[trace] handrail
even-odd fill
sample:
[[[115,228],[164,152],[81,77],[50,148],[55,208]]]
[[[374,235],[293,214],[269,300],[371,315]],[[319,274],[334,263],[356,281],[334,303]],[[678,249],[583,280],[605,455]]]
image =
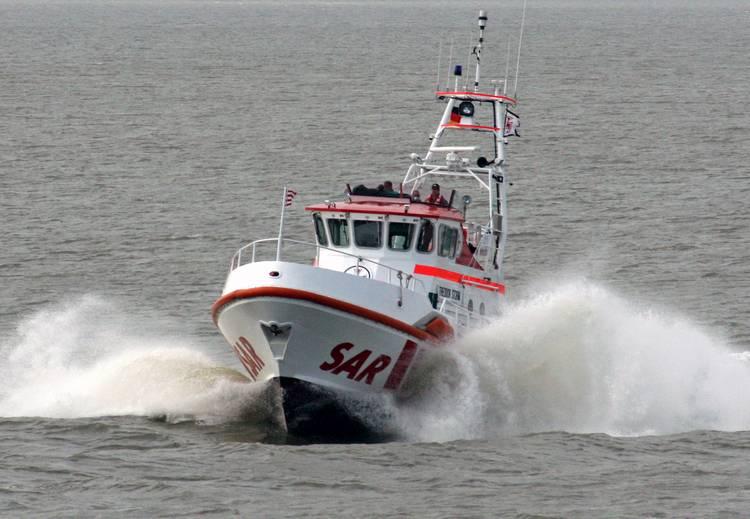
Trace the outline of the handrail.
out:
[[[410,283],[419,284],[423,292],[428,292],[423,282],[412,274],[380,262],[337,249],[310,242],[283,237],[282,244],[287,242],[315,247],[317,249],[325,249],[342,255],[351,257],[357,260],[357,267],[363,262],[367,262],[395,273],[401,292],[405,286],[408,290]],[[243,265],[242,260],[242,253],[248,249],[251,249],[251,259],[249,263],[254,263],[256,260],[256,245],[262,243],[279,242],[279,237],[271,238],[258,239],[239,248],[232,258],[230,265],[230,272]],[[399,299],[399,306],[401,306],[402,300],[402,296]]]
[[[453,324],[460,326],[465,326],[470,327],[474,322],[478,321],[483,324],[488,324],[490,321],[485,315],[478,315],[473,311],[453,301],[444,297],[438,309],[438,311],[446,315],[449,320],[453,320]],[[458,316],[464,317],[466,320],[463,324]],[[451,314],[453,314],[454,319],[451,319]]]

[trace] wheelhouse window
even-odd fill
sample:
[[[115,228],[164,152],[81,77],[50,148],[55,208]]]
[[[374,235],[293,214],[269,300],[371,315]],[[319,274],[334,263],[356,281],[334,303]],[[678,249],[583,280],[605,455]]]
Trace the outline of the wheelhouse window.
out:
[[[414,224],[403,222],[390,222],[388,230],[388,247],[393,250],[400,251],[408,251],[410,248],[412,243],[414,232]]]
[[[417,242],[417,251],[425,253],[429,253],[433,251],[434,231],[434,224],[428,220],[423,220],[420,225],[419,235]]]
[[[328,245],[328,241],[326,236],[325,227],[322,219],[320,215],[316,213],[313,217],[317,242],[319,245],[326,246]]]
[[[380,248],[382,245],[382,222],[369,220],[356,220],[354,223],[354,233],[355,243],[357,247],[368,248]]]
[[[440,225],[440,241],[438,253],[440,256],[447,257],[455,257],[456,249],[458,234],[458,229],[445,225]]]
[[[348,223],[347,219],[332,218],[327,220],[332,244],[337,247],[348,247],[350,242],[349,238]]]

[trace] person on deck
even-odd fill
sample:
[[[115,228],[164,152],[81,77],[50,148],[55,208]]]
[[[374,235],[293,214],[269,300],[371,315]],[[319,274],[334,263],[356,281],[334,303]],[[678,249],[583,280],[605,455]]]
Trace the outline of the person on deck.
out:
[[[432,189],[430,194],[425,200],[426,203],[434,204],[445,207],[448,206],[448,201],[442,196],[440,192],[440,185],[436,183],[432,185]]]
[[[383,195],[386,196],[396,197],[400,194],[394,190],[393,183],[390,181],[385,181],[383,184]]]

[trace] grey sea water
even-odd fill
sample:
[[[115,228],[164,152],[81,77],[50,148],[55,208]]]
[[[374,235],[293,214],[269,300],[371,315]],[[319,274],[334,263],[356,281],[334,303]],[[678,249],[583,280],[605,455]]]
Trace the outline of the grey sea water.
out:
[[[0,280],[0,516],[296,516],[745,517],[750,515],[750,197],[748,87],[750,83],[750,8],[746,2],[529,1],[518,88],[523,137],[510,143],[511,182],[507,277],[509,308],[499,322],[424,362],[409,381],[418,397],[391,410],[401,440],[377,445],[303,445],[274,436],[265,426],[270,410],[259,392],[241,381],[241,367],[211,322],[209,306],[218,297],[233,251],[249,240],[275,235],[282,185],[289,184],[301,194],[290,215],[288,235],[310,238],[303,205],[336,196],[349,179],[401,178],[411,152],[423,152],[441,108],[433,99],[438,43],[454,40],[461,63],[480,7],[490,14],[483,78],[502,78],[508,37],[516,46],[522,2],[424,1],[24,1],[0,0]]]

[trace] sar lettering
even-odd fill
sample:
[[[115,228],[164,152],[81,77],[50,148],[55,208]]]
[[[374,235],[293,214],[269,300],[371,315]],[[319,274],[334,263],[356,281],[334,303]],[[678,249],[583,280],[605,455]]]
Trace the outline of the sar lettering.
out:
[[[324,371],[329,371],[335,375],[346,373],[347,378],[358,382],[362,382],[371,385],[376,375],[387,368],[391,362],[391,358],[386,355],[380,355],[369,361],[373,353],[370,349],[365,349],[353,355],[347,359],[347,353],[355,346],[349,342],[336,345],[330,352],[331,360],[320,365],[320,369]]]
[[[249,341],[244,336],[240,336],[237,342],[233,346],[240,360],[247,370],[253,381],[256,381],[259,374],[265,365],[264,361],[256,352]]]

